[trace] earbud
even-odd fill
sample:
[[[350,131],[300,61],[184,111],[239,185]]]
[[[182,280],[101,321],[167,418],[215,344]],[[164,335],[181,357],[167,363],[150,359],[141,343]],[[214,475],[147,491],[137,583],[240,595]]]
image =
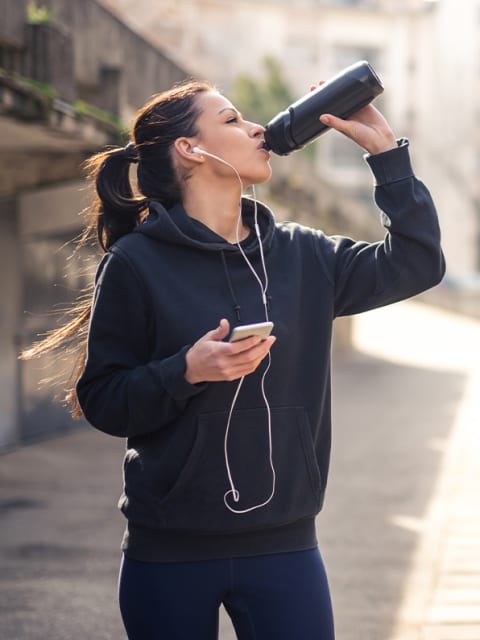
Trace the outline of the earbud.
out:
[[[192,149],[192,153],[198,154],[202,154],[214,159],[225,164],[231,168],[237,173],[234,167],[229,163],[218,156],[215,155],[202,149],[195,145]]]

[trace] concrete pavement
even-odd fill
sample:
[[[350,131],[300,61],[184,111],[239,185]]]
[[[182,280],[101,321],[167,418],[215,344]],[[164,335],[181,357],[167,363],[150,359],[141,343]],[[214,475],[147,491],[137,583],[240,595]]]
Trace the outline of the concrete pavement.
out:
[[[393,556],[387,572],[394,571],[398,588],[398,599],[387,604],[395,608],[390,629],[366,631],[368,624],[351,633],[353,620],[343,628],[340,638],[406,640],[480,640],[480,323],[448,313],[440,312],[417,303],[407,302],[360,316],[356,319],[354,340],[360,354],[375,358],[382,372],[377,378],[378,414],[384,416],[388,443],[381,453],[390,469],[390,475],[380,472],[379,482],[389,482],[388,501],[391,507],[385,509],[389,526],[383,538],[376,536],[378,551],[374,553],[372,573],[383,554],[381,550],[386,544]],[[379,620],[376,611],[385,597],[388,581],[380,575],[368,620]],[[408,555],[403,556],[398,536],[402,530],[409,538]],[[381,500],[382,489],[372,491],[371,498]],[[402,442],[392,430],[401,429]],[[339,624],[343,626],[344,618],[340,615]],[[345,393],[344,385],[339,391]]]
[[[439,372],[463,376],[462,393],[451,412],[452,420],[446,439],[434,440],[431,445],[440,455],[440,464],[428,505],[419,518],[402,522],[417,532],[415,549],[397,613],[395,627],[390,640],[480,640],[480,365],[480,323],[446,313],[433,312],[427,308],[408,303],[393,310],[386,309],[375,313],[375,327],[371,317],[368,326],[359,319],[357,340],[367,352],[379,353],[393,361],[428,366]],[[395,325],[414,336],[407,350],[384,331],[390,318],[395,319]],[[439,386],[435,403],[449,410],[446,399],[452,392]],[[375,344],[370,338],[376,335]]]
[[[480,324],[415,302],[407,302],[357,317],[353,336],[357,349],[334,358],[334,442],[331,473],[325,508],[318,518],[318,534],[333,593],[338,640],[480,640],[480,475],[478,462],[480,455]],[[125,638],[116,604],[116,583],[124,518],[115,510],[121,482],[122,442],[86,427],[0,456],[0,638],[11,640],[114,640]],[[221,616],[221,640],[232,640],[234,635],[226,615]]]

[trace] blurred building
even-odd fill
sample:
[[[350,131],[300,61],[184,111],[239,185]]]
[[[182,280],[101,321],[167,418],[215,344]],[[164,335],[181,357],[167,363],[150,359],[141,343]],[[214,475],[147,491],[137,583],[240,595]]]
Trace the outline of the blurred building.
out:
[[[20,362],[16,355],[39,334],[53,328],[58,319],[49,310],[61,308],[87,284],[88,254],[77,254],[77,263],[67,259],[73,247],[67,243],[81,230],[79,213],[87,203],[80,167],[86,157],[104,145],[124,139],[123,125],[149,96],[189,74],[213,80],[228,94],[240,72],[262,80],[264,56],[271,56],[279,62],[294,95],[303,95],[312,82],[328,77],[359,59],[369,59],[384,82],[385,92],[377,101],[398,134],[412,138],[412,154],[418,175],[428,183],[439,206],[450,280],[462,283],[477,278],[480,270],[480,126],[479,57],[480,0],[447,0],[205,0],[20,0],[0,0],[0,279],[3,301],[0,310],[0,447],[70,424],[67,412],[50,400],[50,388],[38,388],[39,379],[49,374],[44,361]],[[315,163],[297,163],[295,157],[275,159],[275,190],[284,201],[293,189],[301,208],[331,212],[337,232],[346,230],[350,220],[356,235],[364,220],[377,224],[371,201],[371,182],[360,150],[340,136],[328,134],[315,144]],[[54,360],[54,370],[64,365]]]
[[[18,354],[38,336],[56,327],[62,311],[90,282],[96,259],[90,261],[91,251],[79,252],[74,260],[69,258],[73,251],[72,239],[80,233],[83,223],[80,213],[87,203],[81,166],[85,158],[109,143],[117,143],[125,139],[124,123],[149,96],[185,77],[187,73],[155,47],[140,37],[94,0],[44,0],[36,6],[27,0],[0,0],[0,282],[2,297],[0,312],[0,448],[69,426],[70,415],[61,405],[51,401],[51,387],[38,387],[39,380],[71,365],[67,356],[54,356],[26,362],[18,361]]]
[[[368,59],[383,79],[386,91],[377,103],[387,116],[397,134],[412,138],[412,153],[418,174],[428,183],[438,204],[443,230],[450,279],[464,280],[480,271],[480,204],[479,200],[480,138],[480,4],[477,0],[347,0],[181,0],[102,0],[121,11],[127,20],[151,39],[162,44],[179,64],[186,64],[197,74],[215,81],[227,94],[238,73],[247,73],[260,79],[262,72],[261,59],[268,54],[279,60],[295,95],[303,95],[311,83],[330,76],[357,59]],[[318,174],[325,180],[325,185],[341,187],[342,195],[349,188],[356,197],[371,197],[360,188],[366,181],[366,171],[359,159],[361,155],[349,142],[337,136],[326,136],[316,145]]]
[[[480,2],[476,0],[465,0],[461,3],[451,0],[437,0],[427,18],[411,31],[411,57],[414,68],[415,82],[412,86],[409,111],[412,134],[418,147],[417,162],[421,174],[432,188],[440,210],[450,280],[464,288],[477,283],[475,297],[480,297],[479,279],[480,273]]]

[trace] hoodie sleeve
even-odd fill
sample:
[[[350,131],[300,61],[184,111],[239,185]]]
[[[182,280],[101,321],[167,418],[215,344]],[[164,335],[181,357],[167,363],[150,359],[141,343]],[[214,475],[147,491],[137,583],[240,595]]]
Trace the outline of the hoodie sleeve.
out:
[[[189,346],[162,360],[149,360],[149,305],[146,291],[130,265],[115,253],[108,253],[98,270],[88,337],[86,365],[76,387],[78,399],[87,420],[98,429],[115,436],[128,437],[145,434],[160,429],[183,412],[190,398],[201,392],[206,385],[191,385],[185,379],[184,374],[186,366],[185,355]]]
[[[414,176],[408,149],[408,141],[401,139],[397,148],[380,154],[364,156],[375,177],[375,201],[382,213],[382,222],[387,231],[383,242],[374,243],[356,242],[349,238],[334,236],[329,239],[329,268],[335,291],[335,316],[355,314],[411,297],[439,283],[445,273],[445,264],[440,242],[440,232],[436,210],[429,192],[423,183]]]

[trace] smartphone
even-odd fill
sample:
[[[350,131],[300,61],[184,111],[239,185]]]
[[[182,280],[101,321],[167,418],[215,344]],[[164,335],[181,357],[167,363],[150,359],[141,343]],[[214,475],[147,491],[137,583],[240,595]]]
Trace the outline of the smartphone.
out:
[[[240,340],[253,336],[260,336],[264,341],[269,336],[273,328],[273,322],[267,321],[269,322],[264,322],[238,326],[233,328],[229,340],[230,342],[234,342]]]

